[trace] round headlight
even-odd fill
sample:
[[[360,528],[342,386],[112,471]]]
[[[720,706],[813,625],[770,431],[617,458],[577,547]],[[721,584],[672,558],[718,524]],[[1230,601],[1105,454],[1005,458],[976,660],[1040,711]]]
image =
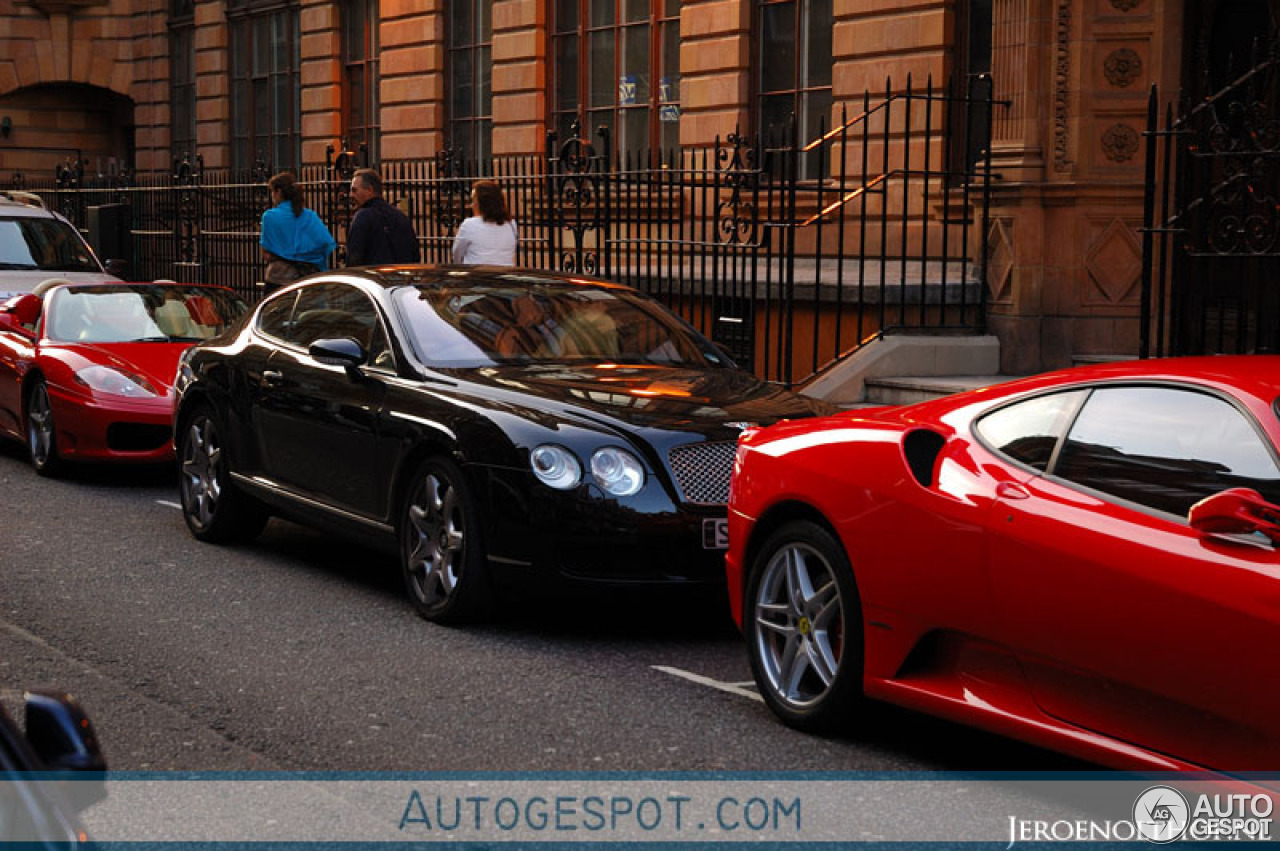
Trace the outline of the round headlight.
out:
[[[575,487],[581,481],[581,466],[576,457],[566,448],[551,444],[544,444],[536,447],[530,454],[530,462],[532,470],[539,480],[551,487],[564,490]]]
[[[609,494],[620,497],[634,494],[643,486],[645,477],[642,464],[634,455],[622,449],[614,447],[607,447],[596,451],[591,457],[591,472],[598,484]]]

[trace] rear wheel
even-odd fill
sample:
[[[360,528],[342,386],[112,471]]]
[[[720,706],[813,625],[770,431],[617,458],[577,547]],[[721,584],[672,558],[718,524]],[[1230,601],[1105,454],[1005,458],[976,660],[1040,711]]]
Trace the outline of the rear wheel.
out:
[[[220,430],[210,410],[202,407],[188,419],[178,439],[178,455],[180,466],[180,494],[184,518],[191,533],[199,540],[214,543],[225,543],[249,540],[261,532],[269,517],[251,498],[236,489],[230,479],[228,462]]]
[[[828,530],[810,521],[793,521],[771,534],[754,560],[745,598],[745,629],[752,669],[760,692],[770,709],[790,726],[809,731],[829,730],[848,718],[862,701],[863,651],[863,627],[860,603],[851,566],[838,540]]]
[[[468,491],[461,469],[446,458],[431,458],[418,468],[408,487],[401,518],[401,565],[406,588],[416,609],[423,618],[443,624],[453,624],[475,619],[486,612],[491,602],[491,593],[475,503]]]
[[[62,469],[64,464],[58,454],[54,419],[47,384],[42,380],[37,379],[29,390],[27,398],[26,421],[27,441],[31,463],[38,474],[46,476],[56,476]]]

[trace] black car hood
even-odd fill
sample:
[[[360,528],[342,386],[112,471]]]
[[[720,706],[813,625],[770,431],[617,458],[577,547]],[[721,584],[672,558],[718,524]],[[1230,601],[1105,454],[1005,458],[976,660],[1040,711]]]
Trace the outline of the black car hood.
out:
[[[711,437],[723,431],[725,437],[735,437],[744,425],[766,425],[782,419],[803,418],[837,412],[835,407],[818,399],[802,396],[735,369],[697,369],[642,365],[577,366],[540,364],[446,371],[459,379],[526,397],[524,404],[537,409],[578,416],[619,427],[669,429],[698,432]]]

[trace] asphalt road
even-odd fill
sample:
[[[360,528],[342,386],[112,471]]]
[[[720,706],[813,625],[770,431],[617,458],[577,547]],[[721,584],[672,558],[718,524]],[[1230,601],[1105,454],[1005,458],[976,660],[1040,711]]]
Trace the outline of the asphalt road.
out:
[[[840,737],[818,738],[782,727],[743,685],[751,680],[743,648],[725,613],[708,609],[705,601],[603,599],[525,601],[498,623],[448,629],[421,621],[405,598],[392,560],[278,519],[251,545],[226,549],[199,543],[189,536],[177,509],[173,469],[82,469],[59,481],[37,477],[17,445],[0,445],[0,701],[15,715],[25,686],[53,684],[73,692],[91,713],[112,768],[123,770],[636,770],[1054,770],[1087,767],[1057,755],[889,707],[877,707]]]

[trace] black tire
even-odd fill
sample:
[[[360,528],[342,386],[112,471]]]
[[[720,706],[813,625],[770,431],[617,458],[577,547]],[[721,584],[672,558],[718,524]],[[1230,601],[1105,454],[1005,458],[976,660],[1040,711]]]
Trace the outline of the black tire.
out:
[[[447,458],[437,457],[426,460],[418,467],[408,485],[400,515],[400,556],[402,573],[408,595],[422,618],[441,624],[454,624],[477,620],[491,610],[492,594],[477,510],[461,469]]]
[[[65,468],[65,463],[58,454],[55,425],[47,384],[42,379],[36,379],[27,392],[24,418],[26,425],[27,443],[31,465],[39,475],[53,477],[59,475]]]
[[[752,671],[762,697],[773,712],[788,725],[809,732],[827,732],[849,722],[863,701],[864,640],[861,605],[850,563],[839,541],[826,528],[809,521],[792,521],[773,532],[753,560],[744,601],[744,628]]]
[[[199,540],[211,543],[230,543],[250,540],[261,532],[270,517],[260,505],[237,489],[231,481],[222,432],[211,410],[202,406],[188,418],[178,436],[179,490],[184,519],[193,536]]]

